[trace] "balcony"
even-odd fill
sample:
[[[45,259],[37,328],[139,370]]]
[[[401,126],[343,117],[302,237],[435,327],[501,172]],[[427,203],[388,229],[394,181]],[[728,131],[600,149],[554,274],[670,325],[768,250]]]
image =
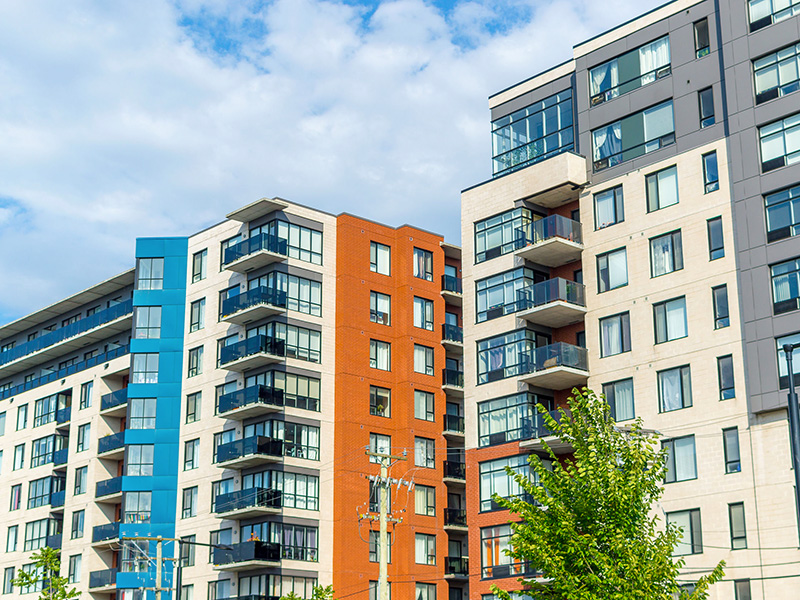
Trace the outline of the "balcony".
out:
[[[582,321],[586,315],[585,296],[585,286],[581,284],[560,278],[554,278],[522,289],[518,292],[517,311],[517,316],[535,324],[553,328],[561,327]]]
[[[557,455],[564,454],[568,454],[572,452],[572,445],[555,436],[546,423],[542,414],[536,413],[533,417],[524,419],[522,424],[523,432],[523,439],[519,443],[520,450],[530,452],[545,452],[543,442],[546,442],[548,447]],[[556,422],[560,422],[562,416],[560,410],[553,410],[548,413]]]
[[[56,450],[53,454],[53,462],[54,468],[64,466],[68,463],[68,449],[65,441],[65,447],[59,450]]]
[[[115,522],[93,527],[92,534],[92,546],[96,548],[109,548],[115,546],[119,543],[120,529],[120,522]]]
[[[445,558],[445,579],[457,579],[468,578],[469,574],[468,559],[467,557],[451,557],[449,556]]]
[[[466,478],[466,467],[465,463],[456,461],[449,461],[445,460],[443,464],[444,471],[443,476],[443,482],[459,485],[464,485]]]
[[[283,441],[263,436],[255,436],[220,445],[217,449],[217,466],[222,468],[243,469],[259,465],[281,461],[283,456]]]
[[[286,293],[280,290],[266,287],[258,287],[223,301],[220,312],[220,319],[228,323],[242,325],[286,312],[287,298]]]
[[[552,215],[532,223],[525,228],[516,229],[516,256],[549,267],[556,267],[579,260],[583,249],[581,224],[559,215]]]
[[[534,349],[531,356],[523,355],[520,380],[530,385],[556,390],[569,389],[585,385],[588,378],[588,368],[587,349],[561,342]]]
[[[282,494],[280,490],[276,490],[264,488],[252,488],[216,496],[215,507],[214,512],[222,518],[229,519],[247,519],[267,515],[280,514],[282,505]]]
[[[106,394],[101,397],[101,415],[105,416],[120,417],[127,415],[127,402],[128,404],[127,387],[119,390]]]
[[[445,347],[446,351],[456,354],[463,354],[463,328],[452,324],[444,323],[442,326],[442,345]]]
[[[288,256],[288,241],[269,234],[260,234],[225,249],[222,266],[226,269],[240,273],[246,273],[255,269],[286,260]]]
[[[71,406],[67,406],[62,408],[57,409],[56,414],[56,419],[57,427],[66,426],[71,420]]]
[[[61,549],[62,545],[62,533],[47,536],[45,541],[45,545],[50,548],[55,549]]]
[[[284,340],[261,335],[257,335],[225,347],[220,350],[220,367],[229,370],[239,372],[284,361],[286,355],[285,344]]]
[[[122,492],[122,476],[119,476],[96,482],[96,490],[95,494],[97,502],[110,503],[117,504],[121,502]]]
[[[0,371],[3,377],[15,374],[35,366],[79,350],[95,342],[99,342],[118,333],[130,332],[132,324],[132,300],[128,300],[54,331],[44,334],[33,340],[19,345],[0,354]]]
[[[241,420],[274,412],[281,411],[284,405],[283,390],[260,385],[256,385],[220,396],[218,402],[218,414],[228,419]]]
[[[443,380],[442,389],[445,390],[448,395],[459,397],[463,397],[464,393],[464,375],[462,370],[450,369],[445,368],[443,371]]]
[[[464,417],[462,416],[450,414],[444,414],[444,425],[443,434],[445,438],[455,441],[464,440],[465,428]]]
[[[103,570],[90,572],[89,577],[89,588],[94,591],[112,590],[116,588],[116,576],[119,571],[116,569],[107,569]]]
[[[465,509],[445,508],[444,521],[444,529],[460,532],[464,532],[468,531],[467,518],[467,514]]]
[[[457,306],[462,306],[462,282],[461,278],[456,277],[449,275],[442,275],[442,284],[441,295],[445,298],[446,303]]]
[[[105,459],[120,459],[124,456],[125,446],[125,431],[105,436],[98,439],[98,457]]]
[[[65,502],[65,490],[50,493],[50,505],[52,509],[63,509]]]
[[[279,544],[260,541],[247,541],[231,545],[230,549],[214,548],[213,555],[214,570],[222,570],[235,572],[280,566],[281,548]]]

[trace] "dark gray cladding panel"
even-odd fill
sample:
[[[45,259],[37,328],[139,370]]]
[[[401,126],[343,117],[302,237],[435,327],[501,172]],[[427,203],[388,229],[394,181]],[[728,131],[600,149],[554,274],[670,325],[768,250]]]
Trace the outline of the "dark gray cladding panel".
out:
[[[561,77],[549,83],[502,104],[491,109],[491,120],[493,121],[513,113],[534,103],[572,87],[572,74]]]

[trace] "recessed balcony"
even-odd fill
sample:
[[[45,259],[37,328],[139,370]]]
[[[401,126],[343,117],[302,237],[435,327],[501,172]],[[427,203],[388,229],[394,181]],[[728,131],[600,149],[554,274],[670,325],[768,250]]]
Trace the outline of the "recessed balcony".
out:
[[[62,470],[65,469],[68,461],[68,455],[67,438],[63,438],[64,440],[64,447],[58,450],[54,451],[53,456],[53,465],[54,469],[58,469]]]
[[[217,466],[222,468],[241,469],[282,461],[283,457],[283,441],[263,436],[254,436],[220,445],[217,449]]]
[[[556,267],[579,260],[583,249],[581,224],[580,223],[559,215],[553,215],[536,221],[525,227],[516,230],[516,256],[535,263],[550,267]]]
[[[105,459],[114,459],[119,460],[123,458],[125,450],[125,431],[105,436],[98,439],[98,457]]]
[[[52,492],[50,495],[50,502],[51,510],[58,510],[62,511],[65,503],[65,490],[59,490],[61,491]]]
[[[95,495],[97,503],[106,503],[117,504],[121,503],[122,493],[122,476],[119,476],[97,482]]]
[[[282,262],[288,258],[288,241],[272,235],[262,233],[225,249],[223,260],[223,268],[240,273],[245,273],[278,262]]]
[[[61,549],[62,545],[62,533],[55,534],[46,536],[45,545],[50,548],[57,549]]]
[[[443,464],[444,471],[443,474],[443,482],[463,486],[466,480],[466,467],[465,463],[458,461],[449,461],[445,460]]]
[[[101,415],[111,417],[124,417],[127,413],[127,406],[128,402],[127,387],[119,390],[106,394],[101,397]]]
[[[213,552],[213,569],[218,571],[222,570],[235,572],[267,568],[280,566],[281,548],[280,544],[261,541],[247,541],[232,545],[228,548],[215,548]]]
[[[444,414],[444,424],[443,433],[444,437],[452,441],[464,441],[465,430],[464,417],[462,416],[450,414]]]
[[[519,312],[515,315],[532,323],[552,328],[561,327],[582,321],[586,315],[585,296],[585,285],[559,278],[555,278],[521,289],[518,293],[517,307]]]
[[[282,506],[282,491],[264,488],[251,488],[217,496],[214,504],[215,508],[214,512],[221,518],[228,519],[247,519],[276,514],[280,514]]]
[[[572,453],[573,448],[571,444],[554,435],[553,431],[548,427],[543,414],[537,413],[532,418],[523,420],[523,437],[528,439],[520,439],[519,446],[520,450],[528,452],[542,453],[545,452],[544,443],[557,455]],[[560,422],[562,416],[560,410],[553,410],[548,413],[556,422]]]
[[[281,412],[284,406],[284,397],[283,390],[262,385],[257,385],[219,396],[217,414],[229,419],[242,420],[275,412]]]
[[[587,349],[560,342],[534,349],[531,355],[522,356],[521,373],[520,380],[530,385],[555,390],[569,389],[585,385],[588,378],[588,360]]]
[[[445,508],[444,521],[444,529],[449,531],[460,532],[468,532],[467,514],[465,509]]]
[[[443,380],[442,389],[449,395],[456,397],[463,397],[464,393],[464,376],[463,371],[455,369],[449,369],[445,368],[443,371]]]
[[[445,579],[467,579],[469,576],[468,557],[451,557],[449,556],[445,558]]]
[[[447,303],[456,306],[462,306],[462,282],[461,278],[450,275],[442,275],[442,285],[441,294]]]
[[[220,367],[229,370],[239,372],[284,361],[286,355],[285,342],[286,341],[262,335],[257,335],[220,349]]]
[[[446,351],[456,354],[463,354],[463,328],[452,324],[444,323],[442,326],[442,344],[445,348]]]
[[[220,318],[224,322],[242,325],[286,312],[287,298],[286,293],[280,290],[262,286],[247,291],[239,295],[228,298],[221,303]]]

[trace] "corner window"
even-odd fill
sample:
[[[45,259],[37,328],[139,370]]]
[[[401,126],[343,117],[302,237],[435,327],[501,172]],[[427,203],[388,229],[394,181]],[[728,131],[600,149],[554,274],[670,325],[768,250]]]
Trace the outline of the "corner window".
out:
[[[666,514],[667,523],[674,525],[682,530],[679,541],[674,550],[673,556],[680,556],[703,553],[702,536],[699,508],[691,510],[672,512]]]
[[[596,172],[622,163],[674,143],[675,139],[674,127],[673,104],[670,100],[592,131],[593,167]]]
[[[658,372],[657,376],[659,403],[659,412],[666,412],[692,407],[691,378],[690,367],[687,365]]]
[[[390,253],[391,251],[389,246],[375,242],[370,242],[370,271],[385,275],[390,275]]]
[[[685,297],[678,298],[654,304],[655,334],[655,343],[658,344],[682,338],[688,335],[686,308],[686,302]]]
[[[712,295],[714,314],[714,328],[718,329],[730,326],[728,303],[727,285],[723,285],[712,288]]]
[[[136,290],[159,290],[163,288],[164,270],[164,258],[139,258],[137,261],[137,281]]]
[[[482,340],[477,343],[478,385],[520,375],[529,371],[533,362],[535,349],[550,345],[550,340],[549,336],[526,329],[521,329]]]
[[[680,230],[679,230],[650,239],[651,277],[656,277],[683,269],[682,243]]]
[[[755,88],[755,101],[756,105],[796,91],[800,88],[800,82],[798,65],[800,64],[800,43],[780,50],[753,61],[753,65]]]
[[[708,22],[706,18],[693,23],[694,43],[696,58],[700,58],[710,53],[710,40]]]
[[[705,128],[715,124],[715,114],[714,105],[713,88],[709,87],[699,91],[698,94],[699,118],[700,128]]]
[[[480,279],[475,282],[476,292],[477,323],[490,320],[528,308],[526,297],[530,295],[532,286],[537,282],[544,281],[548,277],[523,266],[513,270],[503,272],[484,279]]]
[[[377,292],[371,291],[370,294],[370,321],[387,326],[391,324],[391,296]]]
[[[616,97],[653,82],[670,74],[670,57],[669,36],[661,38],[600,65],[590,70],[589,74],[590,94],[590,105],[595,106]]]
[[[601,357],[606,357],[630,351],[631,347],[630,322],[629,312],[619,313],[599,320],[600,330],[600,337]]]
[[[704,186],[704,193],[710,193],[719,189],[719,178],[716,151],[702,155],[703,164]]]
[[[794,164],[800,161],[800,112],[781,120],[759,127],[759,133],[762,167],[762,172],[767,172],[788,165]]]
[[[603,394],[610,408],[612,418],[616,421],[623,421],[635,419],[633,380],[634,379],[630,378],[609,383],[603,385]]]
[[[433,331],[433,302],[424,298],[414,297],[413,304],[413,321],[415,327]]]
[[[517,455],[483,462],[479,463],[480,485],[480,508],[481,512],[501,509],[494,499],[494,494],[507,499],[517,496],[526,497],[527,493],[505,469],[509,468],[515,473],[527,478],[536,478],[535,474],[531,469],[527,459],[527,455]]]
[[[207,266],[207,249],[203,249],[202,251],[193,254],[192,265],[192,283],[195,283],[206,278]]]
[[[620,185],[608,190],[604,191],[594,195],[594,205],[595,229],[598,230],[624,221],[624,214],[623,193],[622,186]]]
[[[722,224],[722,220],[720,216],[707,220],[707,226],[709,250],[710,260],[716,260],[724,257],[725,253],[724,248],[724,242]]]
[[[413,273],[414,277],[424,279],[428,281],[433,281],[433,253],[416,247],[413,250]]]
[[[773,302],[773,310],[775,315],[797,310],[800,306],[800,258],[771,266],[771,275]]]
[[[800,234],[800,186],[794,186],[765,196],[765,203],[767,226],[767,241],[772,242]]]
[[[733,359],[731,354],[717,358],[717,365],[720,396],[720,400],[727,400],[735,397],[735,389],[733,365]]]
[[[646,191],[648,212],[652,212],[679,203],[677,167],[672,166],[665,169],[646,175]]]
[[[662,441],[662,446],[667,452],[667,467],[665,483],[673,483],[683,481],[697,479],[695,440],[694,435],[681,437]]]
[[[370,340],[370,367],[381,370],[387,371],[391,371],[391,346],[389,343],[376,340]]]
[[[598,293],[609,291],[624,286],[628,285],[627,266],[627,256],[625,248],[620,248],[597,256],[598,286]]]
[[[156,339],[160,338],[161,328],[161,322],[162,306],[143,306],[134,308],[134,339]]]
[[[722,430],[725,467],[725,473],[728,474],[741,472],[741,462],[739,445],[738,430],[737,426],[732,428],[727,428]]]

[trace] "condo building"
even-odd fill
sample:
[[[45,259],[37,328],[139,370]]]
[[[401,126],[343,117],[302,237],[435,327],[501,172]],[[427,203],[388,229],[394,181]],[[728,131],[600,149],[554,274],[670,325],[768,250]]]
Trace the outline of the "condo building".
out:
[[[518,577],[536,577],[532,567],[507,556],[513,516],[493,502],[493,494],[507,497],[520,492],[504,468],[527,474],[529,453],[543,454],[544,439],[557,455],[568,456],[571,448],[551,435],[534,405],[553,411],[564,406],[572,388],[586,386],[605,395],[613,416],[622,424],[641,416],[646,428],[657,430],[668,453],[668,471],[659,515],[684,529],[676,554],[686,559],[680,582],[687,586],[725,559],[725,579],[713,587],[710,598],[732,600],[797,598],[800,559],[786,410],[787,374],[781,344],[800,342],[800,98],[799,59],[800,3],[771,1],[676,0],[574,47],[573,58],[490,97],[493,178],[462,191],[462,219],[465,409],[470,588],[473,600],[491,599],[490,584],[519,591]]]
[[[0,327],[0,471],[6,483],[0,490],[5,553],[0,554],[1,598],[36,594],[41,586],[21,589],[11,583],[20,570],[33,570],[32,552],[45,546],[61,549],[63,576],[87,598],[125,600],[154,599],[159,585],[168,599],[180,584],[182,600],[274,600],[291,592],[308,599],[315,584],[333,584],[339,597],[377,599],[378,559],[379,464],[366,451],[397,455],[389,471],[390,592],[397,598],[468,598],[463,405],[460,250],[438,235],[409,226],[390,227],[345,214],[336,216],[279,199],[264,198],[229,214],[224,221],[188,237],[137,239],[134,269]]]

